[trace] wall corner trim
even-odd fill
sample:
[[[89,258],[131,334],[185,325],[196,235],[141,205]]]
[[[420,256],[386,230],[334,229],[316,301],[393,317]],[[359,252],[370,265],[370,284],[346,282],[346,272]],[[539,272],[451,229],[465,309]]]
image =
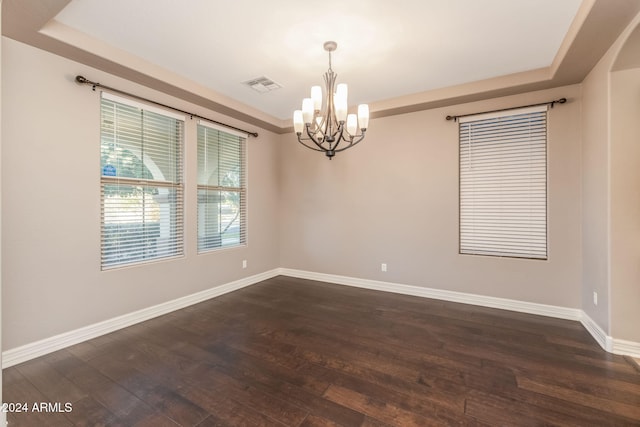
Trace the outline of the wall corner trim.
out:
[[[595,340],[605,351],[612,352],[613,347],[612,342],[612,338],[606,334],[604,330],[585,312],[583,310],[580,321],[585,328],[592,336]]]
[[[97,323],[8,350],[2,352],[2,369],[7,368],[81,342],[154,318],[191,305],[243,288],[279,275],[279,268],[268,271],[227,283],[189,295]]]
[[[620,355],[628,355],[636,358],[640,358],[640,342],[636,342],[615,338],[606,334],[602,328],[589,316],[583,311],[580,321],[582,324],[604,350],[608,352]]]

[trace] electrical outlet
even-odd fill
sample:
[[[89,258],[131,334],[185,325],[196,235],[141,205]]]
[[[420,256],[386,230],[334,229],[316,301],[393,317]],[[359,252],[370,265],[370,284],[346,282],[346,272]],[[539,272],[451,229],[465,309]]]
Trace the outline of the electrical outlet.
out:
[[[242,263],[242,267],[243,269],[247,268],[247,260],[243,260]]]
[[[381,266],[381,270],[382,272],[386,272],[387,270],[387,265],[386,263],[382,263]]]
[[[594,305],[598,306],[598,295],[596,291],[594,291],[593,294],[593,301]]]

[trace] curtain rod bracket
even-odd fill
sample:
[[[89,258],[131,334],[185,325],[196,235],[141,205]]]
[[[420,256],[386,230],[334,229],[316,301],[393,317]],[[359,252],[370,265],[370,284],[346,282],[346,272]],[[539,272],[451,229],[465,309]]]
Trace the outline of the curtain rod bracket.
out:
[[[563,104],[567,102],[567,99],[563,97],[557,100],[552,101],[550,104],[550,108],[553,108],[555,103]]]
[[[172,110],[177,111],[188,116],[192,119],[195,117],[232,129],[245,133],[249,136],[258,137],[258,132],[252,132],[236,127],[192,113],[173,107],[139,96],[120,90],[106,86],[100,84],[89,80],[83,76],[77,75],[74,80],[79,84],[91,85],[94,92],[98,86],[107,90],[128,96],[139,100]]]

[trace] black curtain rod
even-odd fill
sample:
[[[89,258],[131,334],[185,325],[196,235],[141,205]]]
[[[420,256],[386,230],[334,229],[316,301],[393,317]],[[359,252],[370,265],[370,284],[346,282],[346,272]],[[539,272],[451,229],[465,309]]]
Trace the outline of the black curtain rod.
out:
[[[258,137],[258,132],[252,132],[236,127],[192,113],[173,107],[139,96],[123,91],[91,81],[82,76],[77,75],[74,80],[79,84],[91,85],[93,90],[95,91],[97,87],[103,88],[107,90],[128,96],[139,100],[182,113],[191,117],[192,118],[194,117],[206,120],[213,123],[232,129],[242,132],[254,137]]]
[[[567,98],[559,98],[561,99],[540,103],[536,104],[532,104],[524,106],[508,108],[488,111],[477,113],[466,114],[462,115],[450,116],[451,115],[446,116],[446,120],[450,121],[451,120],[457,121],[459,118],[471,116],[481,114],[499,112],[507,111],[516,109],[532,107],[546,105],[550,105],[551,108],[553,108],[554,104],[558,103],[559,104],[563,104],[567,102]]]

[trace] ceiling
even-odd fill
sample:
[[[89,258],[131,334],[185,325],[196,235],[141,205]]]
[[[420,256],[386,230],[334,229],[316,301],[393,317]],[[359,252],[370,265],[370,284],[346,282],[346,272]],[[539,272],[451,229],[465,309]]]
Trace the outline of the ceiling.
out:
[[[322,75],[328,67],[328,57],[321,44],[334,39],[339,46],[332,56],[333,69],[338,75],[338,82],[349,84],[349,104],[370,103],[373,118],[503,94],[580,82],[640,7],[638,0],[407,0],[366,0],[307,2],[288,0],[255,1],[175,0],[3,0],[3,34],[44,49],[280,133],[289,130],[292,110],[300,108],[301,98],[309,96],[309,87],[322,84]],[[283,87],[262,94],[253,90],[242,82],[265,76]]]
[[[320,84],[328,65],[328,58],[322,47],[325,40],[336,40],[338,47],[331,60],[341,82],[349,83],[352,103],[367,103],[437,88],[549,66],[553,60],[582,0],[403,0],[403,7],[389,0],[325,0],[321,3],[295,0],[237,1],[187,0],[188,7],[175,8],[176,0],[73,0],[54,18],[59,22],[281,119],[287,119],[308,94],[311,85]],[[280,90],[260,94],[241,83],[264,75],[283,86]]]

